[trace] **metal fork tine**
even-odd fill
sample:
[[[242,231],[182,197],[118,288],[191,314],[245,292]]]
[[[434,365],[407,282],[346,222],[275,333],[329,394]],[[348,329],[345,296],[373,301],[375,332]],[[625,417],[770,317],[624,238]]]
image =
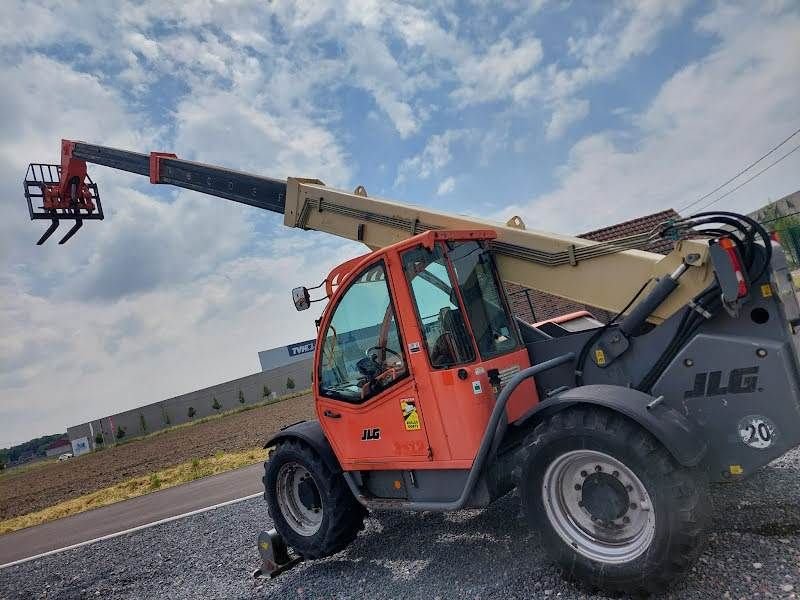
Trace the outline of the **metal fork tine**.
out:
[[[42,245],[52,234],[59,226],[59,220],[53,219],[50,226],[48,228],[40,238],[37,242],[37,245]]]
[[[82,224],[82,219],[76,219],[75,225],[72,227],[58,243],[61,245],[65,243],[81,228]]]

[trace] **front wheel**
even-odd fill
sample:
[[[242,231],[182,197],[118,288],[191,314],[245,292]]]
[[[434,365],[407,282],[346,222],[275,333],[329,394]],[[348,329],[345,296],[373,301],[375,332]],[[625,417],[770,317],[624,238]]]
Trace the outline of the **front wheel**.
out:
[[[334,554],[348,545],[362,528],[366,511],[352,495],[341,473],[333,473],[313,449],[299,441],[281,441],[272,452],[265,466],[264,484],[269,513],[273,520],[276,529],[290,547],[306,558],[320,558]]]
[[[702,548],[710,513],[707,485],[700,472],[679,466],[667,451],[652,435],[625,417],[601,408],[587,407],[568,409],[552,416],[538,425],[528,440],[520,490],[529,520],[541,533],[546,548],[568,577],[592,588],[633,593],[660,591],[678,574],[685,570]]]

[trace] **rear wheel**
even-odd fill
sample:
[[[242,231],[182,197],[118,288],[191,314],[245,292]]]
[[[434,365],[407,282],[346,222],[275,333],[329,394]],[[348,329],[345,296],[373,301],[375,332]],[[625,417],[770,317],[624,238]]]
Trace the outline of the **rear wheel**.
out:
[[[265,498],[276,529],[290,547],[306,558],[319,558],[331,555],[345,548],[363,527],[363,521],[366,511],[355,499],[346,484],[341,473],[332,472],[313,449],[299,441],[290,440],[279,443],[271,453],[269,459],[265,464]]]
[[[635,593],[660,591],[678,574],[685,570],[701,550],[710,513],[706,479],[697,471],[679,466],[667,451],[652,435],[625,417],[601,408],[585,407],[564,410],[539,424],[527,441],[528,450],[520,486],[529,521],[540,531],[546,548],[567,576],[591,588]]]

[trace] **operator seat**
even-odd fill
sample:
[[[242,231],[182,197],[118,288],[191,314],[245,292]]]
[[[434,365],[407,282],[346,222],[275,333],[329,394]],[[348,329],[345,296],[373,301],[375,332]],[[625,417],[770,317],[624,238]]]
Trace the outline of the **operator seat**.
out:
[[[465,324],[460,311],[451,309],[447,306],[439,310],[438,322],[440,333],[431,352],[431,362],[433,367],[444,367],[464,362],[468,355],[471,342]]]

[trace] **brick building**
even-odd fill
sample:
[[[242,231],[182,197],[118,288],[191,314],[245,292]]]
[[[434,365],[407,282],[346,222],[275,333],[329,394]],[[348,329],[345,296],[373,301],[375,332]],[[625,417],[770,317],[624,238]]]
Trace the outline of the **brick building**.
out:
[[[607,311],[558,297],[547,293],[506,282],[506,287],[514,314],[524,321],[531,323],[541,321],[575,311],[586,310],[603,322],[614,316]],[[665,221],[680,216],[672,209],[663,211],[579,235],[578,237],[599,242],[607,241],[651,231]],[[666,255],[674,248],[674,242],[667,240],[656,240],[641,249]]]

